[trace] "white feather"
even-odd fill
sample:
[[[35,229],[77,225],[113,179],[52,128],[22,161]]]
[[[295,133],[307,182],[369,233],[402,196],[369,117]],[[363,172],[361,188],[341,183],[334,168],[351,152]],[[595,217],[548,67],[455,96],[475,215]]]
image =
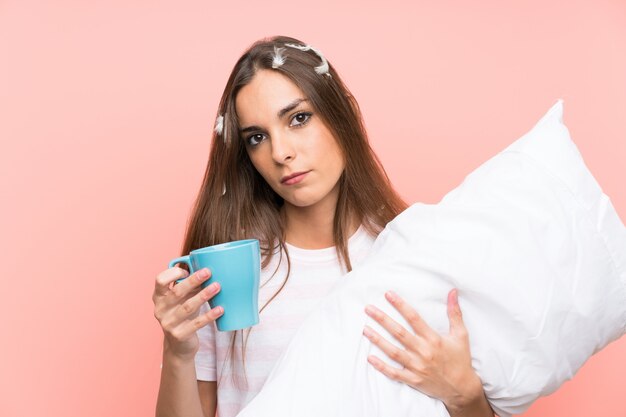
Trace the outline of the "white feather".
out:
[[[274,56],[272,62],[272,68],[277,68],[283,65],[285,61],[285,57],[282,54],[283,51],[285,51],[285,48],[279,47],[274,46]]]
[[[298,49],[304,51],[308,51],[310,48],[310,46],[306,45],[300,45],[296,44],[286,43],[285,46],[287,46]]]
[[[312,47],[310,48],[321,58],[322,62],[322,64],[316,67],[315,66],[315,71],[319,74],[326,74],[329,76],[331,76],[329,72],[329,67],[328,63],[326,59],[322,54],[321,52],[316,49]]]
[[[217,134],[220,135],[222,134],[224,122],[224,118],[222,115],[218,115],[215,125],[215,129],[214,129]]]
[[[329,72],[329,66],[327,61],[321,52],[317,49],[309,45],[300,45],[288,43],[284,45],[304,51],[312,50],[319,56],[323,63],[315,68],[316,73],[321,74],[325,74],[332,78],[331,74]]]

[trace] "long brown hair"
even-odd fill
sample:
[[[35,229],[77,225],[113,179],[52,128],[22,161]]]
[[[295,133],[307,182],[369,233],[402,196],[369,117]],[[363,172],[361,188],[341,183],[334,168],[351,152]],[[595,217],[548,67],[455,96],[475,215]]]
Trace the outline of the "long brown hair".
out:
[[[260,310],[264,309],[283,288],[289,276],[290,263],[285,240],[284,220],[279,213],[284,200],[270,187],[256,170],[248,157],[243,139],[238,134],[239,128],[235,100],[240,89],[251,82],[257,71],[261,69],[276,71],[287,77],[300,88],[317,114],[333,134],[345,158],[345,168],[340,178],[339,195],[333,221],[333,236],[338,258],[348,272],[352,269],[347,246],[350,219],[357,218],[372,235],[378,235],[388,222],[408,206],[393,188],[379,160],[370,146],[358,104],[329,61],[330,77],[316,73],[314,67],[320,65],[320,58],[313,50],[305,51],[294,48],[283,48],[284,64],[273,69],[274,47],[283,47],[285,43],[307,45],[293,37],[277,36],[257,41],[248,48],[235,64],[220,100],[217,115],[224,115],[222,136],[213,132],[209,159],[201,187],[188,223],[182,251],[183,255],[195,249],[229,241],[252,238],[260,239],[262,254],[262,267],[267,267],[275,253],[285,254],[288,266],[287,275],[279,289]],[[234,358],[234,343],[237,332],[233,332],[230,358]],[[246,344],[242,344],[243,358]]]

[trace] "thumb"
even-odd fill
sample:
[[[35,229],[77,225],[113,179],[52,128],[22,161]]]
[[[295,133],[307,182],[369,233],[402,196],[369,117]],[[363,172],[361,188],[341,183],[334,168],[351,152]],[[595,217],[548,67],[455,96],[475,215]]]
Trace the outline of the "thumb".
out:
[[[458,300],[458,290],[454,287],[448,294],[447,310],[449,319],[450,327],[450,334],[457,336],[464,336],[466,333],[466,329],[463,321],[462,314]]]

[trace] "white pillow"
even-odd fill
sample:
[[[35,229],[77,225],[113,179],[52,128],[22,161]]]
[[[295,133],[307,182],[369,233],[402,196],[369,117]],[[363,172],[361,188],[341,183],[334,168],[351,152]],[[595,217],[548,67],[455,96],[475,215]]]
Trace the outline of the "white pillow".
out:
[[[487,396],[496,413],[502,417],[524,412],[537,398],[551,393],[573,376],[590,356],[626,332],[626,230],[609,200],[586,167],[562,120],[562,100],[558,100],[533,129],[470,174],[437,205],[414,204],[389,223],[374,243],[371,257],[346,275],[303,324],[270,375],[264,388],[238,416],[242,417],[371,416],[449,416],[443,403],[399,382],[390,380],[367,363],[367,355],[374,354],[394,366],[398,366],[361,334],[366,323],[396,345],[402,346],[363,312],[365,304],[374,304],[409,329],[408,324],[384,298],[384,291],[394,290],[410,303],[434,330],[446,334],[450,328],[446,310],[447,291],[459,287],[459,300],[470,339],[473,366],[481,378]]]

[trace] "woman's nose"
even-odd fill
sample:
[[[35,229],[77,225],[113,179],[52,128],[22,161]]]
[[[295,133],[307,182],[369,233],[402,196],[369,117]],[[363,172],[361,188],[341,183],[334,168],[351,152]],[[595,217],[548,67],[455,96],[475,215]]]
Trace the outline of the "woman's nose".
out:
[[[281,164],[289,161],[294,159],[296,155],[295,147],[294,147],[291,139],[288,134],[282,134],[274,134],[271,139],[272,151],[272,156],[275,162]]]

